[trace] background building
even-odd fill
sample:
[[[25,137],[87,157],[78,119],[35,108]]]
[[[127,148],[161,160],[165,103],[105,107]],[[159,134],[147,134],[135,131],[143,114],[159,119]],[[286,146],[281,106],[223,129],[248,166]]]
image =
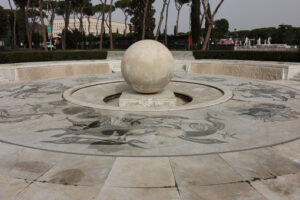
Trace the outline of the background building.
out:
[[[86,35],[91,34],[95,35],[100,35],[101,31],[101,26],[102,20],[98,20],[95,18],[90,18],[90,27],[88,22],[88,18],[83,18],[83,28]],[[64,19],[55,19],[53,25],[53,37],[58,37],[61,33],[64,27]],[[112,21],[112,32],[115,33],[124,34],[125,28],[125,24],[120,22],[116,22]],[[69,30],[72,30],[76,28],[79,29],[80,23],[78,18],[75,19],[71,17],[69,21]],[[105,22],[104,24],[105,29],[105,33],[109,33],[109,29]],[[127,29],[126,33],[130,32],[129,31],[129,26],[127,23]]]

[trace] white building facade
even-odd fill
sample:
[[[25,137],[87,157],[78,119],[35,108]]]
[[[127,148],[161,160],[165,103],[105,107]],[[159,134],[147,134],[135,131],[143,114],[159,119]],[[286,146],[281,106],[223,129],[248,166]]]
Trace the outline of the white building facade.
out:
[[[95,18],[91,18],[89,19],[90,23],[90,27],[89,25],[88,18],[86,17],[84,18],[83,19],[83,28],[86,35],[91,34],[96,35],[94,36],[100,35],[101,31],[101,27],[102,19],[98,20]],[[55,19],[53,24],[53,28],[52,33],[53,33],[53,37],[59,37],[59,34],[61,34],[63,29],[64,29],[64,19]],[[112,21],[112,32],[115,33],[124,34],[125,28],[125,24],[120,22],[116,22]],[[69,30],[74,30],[75,28],[79,29],[80,23],[78,18],[75,18],[75,19],[71,17],[69,21]],[[109,33],[109,29],[106,23],[104,23],[105,33]],[[126,33],[130,32],[129,31],[129,26],[127,23],[127,28]]]

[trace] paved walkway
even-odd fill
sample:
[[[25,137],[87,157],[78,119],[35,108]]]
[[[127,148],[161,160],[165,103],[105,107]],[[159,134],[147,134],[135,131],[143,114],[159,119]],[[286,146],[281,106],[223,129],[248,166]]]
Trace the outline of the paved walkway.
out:
[[[115,200],[139,199],[154,200],[233,200],[237,199],[250,200],[298,200],[300,195],[300,127],[299,123],[300,111],[300,83],[279,81],[273,82],[256,81],[231,77],[190,75],[177,74],[177,78],[216,82],[231,89],[234,94],[233,99],[225,103],[204,109],[159,114],[143,113],[148,118],[142,117],[140,113],[129,113],[93,110],[76,106],[61,100],[61,92],[75,85],[103,79],[111,79],[112,77],[103,76],[68,78],[17,85],[0,89],[0,176],[0,199],[41,200]],[[120,75],[112,75],[116,78]]]

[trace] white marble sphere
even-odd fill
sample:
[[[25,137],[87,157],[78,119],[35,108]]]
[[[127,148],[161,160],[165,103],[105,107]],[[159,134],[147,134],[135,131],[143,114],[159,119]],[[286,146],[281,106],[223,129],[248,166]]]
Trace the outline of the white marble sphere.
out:
[[[173,76],[174,66],[174,59],[170,51],[164,45],[159,42],[152,40],[142,40],[131,45],[126,51],[123,57],[121,67],[122,74],[125,80],[131,88],[140,93],[155,93],[160,91],[169,83]]]

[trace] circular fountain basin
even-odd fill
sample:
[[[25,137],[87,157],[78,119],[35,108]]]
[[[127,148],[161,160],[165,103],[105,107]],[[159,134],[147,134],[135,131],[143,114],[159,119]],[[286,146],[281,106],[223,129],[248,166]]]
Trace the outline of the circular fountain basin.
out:
[[[175,111],[196,109],[216,105],[228,101],[232,96],[232,92],[226,88],[218,85],[205,82],[191,81],[183,80],[177,79],[179,80],[173,80],[166,88],[166,90],[172,91],[176,98],[176,106],[172,107],[161,107],[135,108],[134,111]],[[100,109],[124,111],[132,111],[132,108],[128,107],[119,107],[119,99],[122,93],[130,87],[122,80],[114,80],[112,81],[106,81],[90,83],[73,87],[67,90],[63,93],[63,97],[70,102],[82,106]]]

